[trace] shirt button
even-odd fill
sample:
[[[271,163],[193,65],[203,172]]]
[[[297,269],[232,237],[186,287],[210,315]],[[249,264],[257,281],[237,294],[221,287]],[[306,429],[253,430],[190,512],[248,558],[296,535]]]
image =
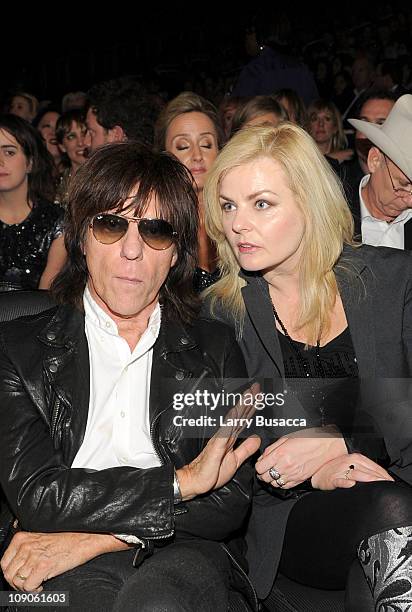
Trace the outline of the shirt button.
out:
[[[56,373],[58,369],[58,366],[56,364],[52,363],[49,367],[49,371],[53,373]]]
[[[180,381],[184,379],[184,372],[180,371],[178,371],[177,373],[176,371],[175,378]]]
[[[121,410],[120,415],[123,419],[125,417],[125,413],[126,412],[122,411]]]
[[[107,321],[106,322],[105,324],[107,328],[110,328],[111,327],[111,323]]]
[[[51,341],[55,340],[56,336],[57,335],[53,332],[48,332],[46,335],[47,339],[50,341]]]

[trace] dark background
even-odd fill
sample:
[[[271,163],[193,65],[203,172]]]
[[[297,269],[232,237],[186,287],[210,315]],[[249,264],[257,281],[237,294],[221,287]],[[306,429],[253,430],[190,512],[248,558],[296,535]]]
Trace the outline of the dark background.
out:
[[[36,10],[21,7],[12,9],[7,19],[2,20],[2,75],[0,93],[3,99],[11,89],[21,89],[33,93],[40,99],[60,99],[66,91],[87,90],[94,82],[127,74],[137,75],[145,79],[154,91],[164,91],[169,98],[183,89],[199,89],[197,81],[225,79],[224,88],[229,87],[248,58],[244,45],[245,30],[250,26],[255,7],[239,3],[227,4],[174,2],[171,7],[151,8],[130,4],[128,9],[111,4],[105,9],[101,6],[91,10],[68,3],[59,3],[54,6],[38,5]],[[374,29],[400,11],[410,11],[409,2],[399,1],[390,2],[312,2],[304,4],[278,2],[279,10],[286,12],[291,22],[290,50],[310,65],[320,55],[332,52],[330,48],[343,33],[349,31],[356,35],[366,23],[371,23]]]

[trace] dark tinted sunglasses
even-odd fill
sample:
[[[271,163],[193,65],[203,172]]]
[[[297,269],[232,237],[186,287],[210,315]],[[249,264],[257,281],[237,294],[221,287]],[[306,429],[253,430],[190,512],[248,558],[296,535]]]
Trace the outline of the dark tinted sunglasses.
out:
[[[170,247],[176,239],[177,234],[173,229],[172,225],[168,221],[161,219],[154,219],[131,217],[124,217],[120,215],[108,213],[102,213],[95,216],[90,223],[95,239],[103,244],[112,244],[118,241],[126,235],[130,221],[131,222],[137,223],[139,233],[143,241],[150,247],[156,250],[164,250]]]

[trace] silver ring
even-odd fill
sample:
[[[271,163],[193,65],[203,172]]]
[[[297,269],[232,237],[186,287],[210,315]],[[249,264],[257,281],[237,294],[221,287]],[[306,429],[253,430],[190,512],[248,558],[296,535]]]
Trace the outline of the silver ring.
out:
[[[276,484],[277,483],[279,487],[283,487],[286,484],[283,478],[279,478],[276,480]]]
[[[281,476],[279,472],[277,471],[275,467],[271,467],[268,471],[269,474],[273,481],[274,480],[278,480]]]

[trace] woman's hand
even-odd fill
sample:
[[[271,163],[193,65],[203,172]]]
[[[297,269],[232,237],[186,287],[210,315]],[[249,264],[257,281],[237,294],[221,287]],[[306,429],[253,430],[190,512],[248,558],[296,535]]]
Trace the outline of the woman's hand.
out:
[[[128,549],[129,545],[113,536],[108,534],[95,534],[64,532],[60,533],[34,533],[21,531],[14,535],[0,562],[1,568],[7,581],[14,589],[26,591],[41,591],[43,582],[78,566],[103,553]]]
[[[327,427],[301,430],[281,438],[266,448],[256,464],[256,469],[259,479],[271,484],[275,488],[281,487],[287,489],[293,488],[311,477],[327,462],[341,455],[347,456],[347,450],[344,440],[335,427],[329,426]],[[281,476],[277,480],[273,479],[273,474],[277,472]],[[268,473],[273,467],[272,474]]]
[[[394,480],[386,470],[367,457],[359,453],[344,455],[330,461],[319,469],[312,477],[312,486],[317,489],[324,490],[333,490],[337,488],[351,488],[358,482],[369,482],[386,480],[390,482]]]

